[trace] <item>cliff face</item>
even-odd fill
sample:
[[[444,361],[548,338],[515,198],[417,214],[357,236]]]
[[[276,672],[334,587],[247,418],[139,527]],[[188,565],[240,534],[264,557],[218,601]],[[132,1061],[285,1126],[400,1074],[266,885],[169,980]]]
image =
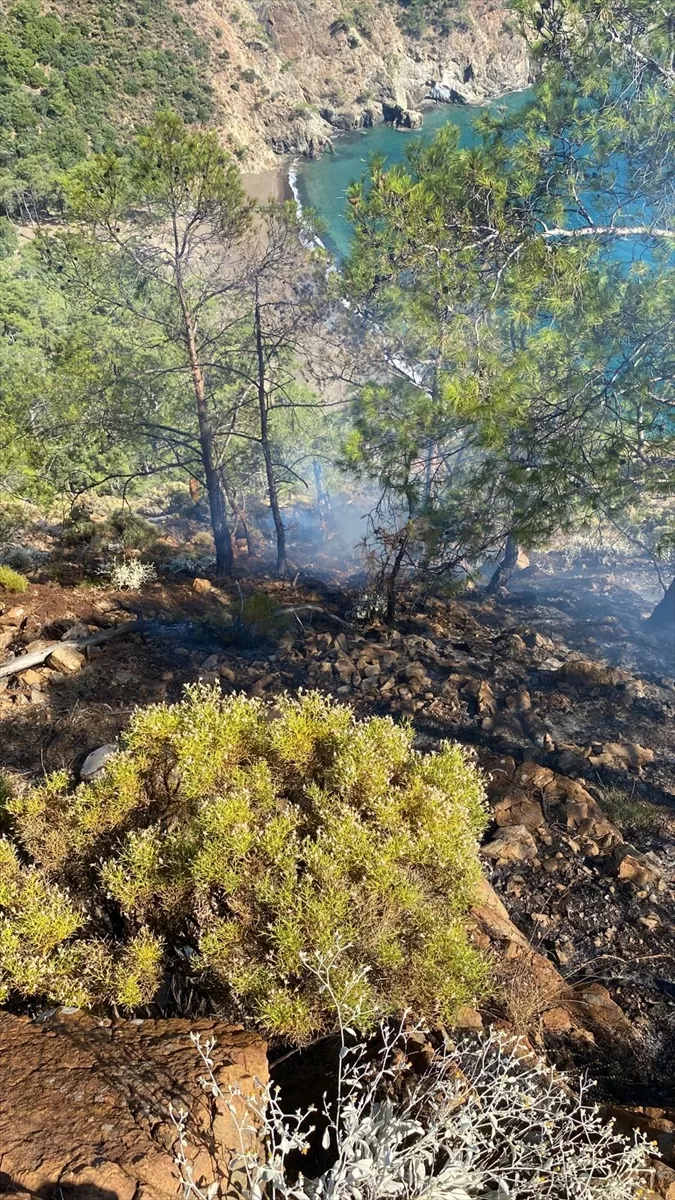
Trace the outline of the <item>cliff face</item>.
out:
[[[328,146],[337,132],[372,125],[398,115],[406,125],[408,112],[417,108],[436,83],[470,103],[480,103],[529,84],[529,64],[525,46],[506,7],[495,0],[469,0],[467,7],[451,14],[449,32],[442,34],[430,30],[418,38],[403,32],[395,20],[397,10],[391,0],[342,8],[337,0],[194,0],[186,10],[183,0],[172,0],[212,51],[204,68],[217,99],[217,122],[229,147],[236,152],[247,172],[273,167],[284,152],[314,156]]]

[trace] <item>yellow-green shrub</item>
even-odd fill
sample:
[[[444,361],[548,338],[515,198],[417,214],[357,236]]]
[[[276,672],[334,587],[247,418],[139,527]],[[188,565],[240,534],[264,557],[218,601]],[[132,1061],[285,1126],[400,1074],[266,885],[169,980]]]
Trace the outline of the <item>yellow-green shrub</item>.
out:
[[[28,590],[29,582],[26,577],[6,564],[0,564],[0,590],[4,590],[11,593],[22,594]]]
[[[486,965],[468,941],[464,918],[479,872],[476,844],[485,822],[481,777],[456,745],[425,757],[412,750],[412,732],[386,718],[357,722],[350,711],[315,693],[278,700],[273,708],[241,696],[222,698],[217,688],[191,687],[180,704],[136,711],[121,750],[94,782],[71,789],[64,773],[8,804],[14,843],[1,842],[0,985],[5,992],[101,1007],[112,1004],[131,1010],[152,1000],[164,978],[172,977],[177,995],[196,987],[214,1008],[256,1023],[269,1035],[302,1041],[334,1024],[336,1006],[308,965],[342,944],[332,983],[339,1000],[361,1025],[410,1007],[417,1015],[446,1019],[484,986]]]

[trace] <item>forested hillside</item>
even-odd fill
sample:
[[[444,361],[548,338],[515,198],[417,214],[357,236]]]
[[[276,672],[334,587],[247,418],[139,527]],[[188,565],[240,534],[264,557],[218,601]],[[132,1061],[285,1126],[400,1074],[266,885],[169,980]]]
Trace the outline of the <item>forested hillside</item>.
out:
[[[329,142],[333,130],[382,120],[382,102],[414,108],[435,77],[475,97],[493,96],[525,82],[528,73],[523,44],[505,13],[498,8],[403,7],[383,2],[362,4],[352,13],[328,3],[317,9],[280,4],[227,6],[223,0],[118,0],[104,4],[83,0],[62,4],[37,0],[3,0],[0,10],[3,145],[0,203],[12,213],[35,201],[54,205],[55,172],[73,165],[88,149],[98,151],[123,140],[138,117],[170,106],[187,121],[217,125],[224,140],[250,170],[274,164],[276,150],[315,151]]]

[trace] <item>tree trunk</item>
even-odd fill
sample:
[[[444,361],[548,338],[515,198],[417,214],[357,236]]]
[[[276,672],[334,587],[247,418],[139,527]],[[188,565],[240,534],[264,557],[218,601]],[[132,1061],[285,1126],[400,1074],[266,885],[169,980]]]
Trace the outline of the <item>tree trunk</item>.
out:
[[[657,605],[648,619],[647,623],[651,628],[658,629],[675,631],[675,578],[671,582],[662,599]]]
[[[513,534],[509,534],[507,539],[503,558],[502,559],[490,580],[486,588],[486,594],[495,594],[499,588],[505,583],[513,570],[518,560],[519,548],[517,539]]]
[[[286,545],[285,532],[279,502],[277,484],[275,479],[269,438],[265,360],[257,280],[256,279],[255,296],[255,329],[258,375],[258,392],[261,438],[261,444],[264,458],[269,501],[275,527],[277,547],[277,572],[281,577],[286,571]]]
[[[225,498],[213,452],[213,432],[209,415],[203,374],[198,358],[194,330],[191,318],[181,293],[180,298],[186,334],[189,358],[197,409],[201,454],[209,501],[210,517],[216,552],[216,571],[219,576],[231,576],[234,568],[234,556],[232,539],[227,517]]]
[[[409,540],[409,535],[406,529],[402,536],[402,539],[389,575],[386,588],[387,601],[386,610],[386,619],[387,623],[392,623],[395,617],[397,600],[396,586],[407,548]]]

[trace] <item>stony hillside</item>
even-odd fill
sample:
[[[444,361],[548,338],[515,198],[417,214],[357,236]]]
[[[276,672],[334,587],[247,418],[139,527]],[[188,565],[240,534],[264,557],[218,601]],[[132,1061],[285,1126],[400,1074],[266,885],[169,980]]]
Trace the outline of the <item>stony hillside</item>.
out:
[[[335,0],[195,0],[186,13],[192,27],[211,48],[208,70],[218,107],[217,119],[226,136],[244,151],[247,170],[273,166],[279,152],[316,155],[338,131],[376,124],[393,111],[416,109],[436,81],[471,102],[485,100],[525,86],[529,78],[526,49],[504,4],[489,0],[475,0],[416,35],[401,28],[401,8],[390,0],[355,4],[351,9]]]

